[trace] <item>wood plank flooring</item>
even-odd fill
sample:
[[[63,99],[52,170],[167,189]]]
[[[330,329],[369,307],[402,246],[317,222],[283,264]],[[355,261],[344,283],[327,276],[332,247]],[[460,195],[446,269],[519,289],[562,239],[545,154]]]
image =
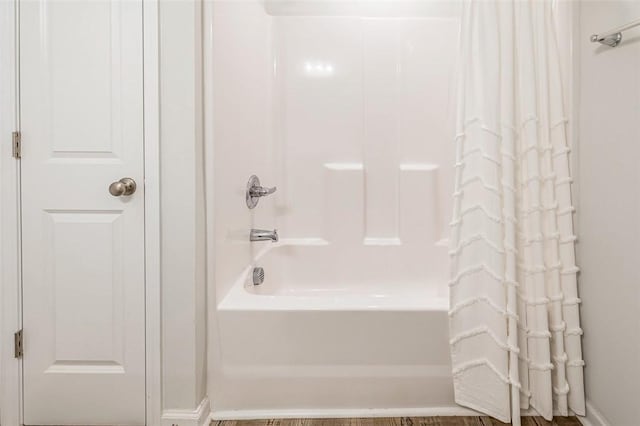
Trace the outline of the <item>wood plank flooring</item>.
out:
[[[258,420],[240,420],[212,421],[210,426],[498,426],[507,424],[485,416],[476,416],[474,417],[411,417],[389,418],[355,418],[333,419],[280,419]],[[556,417],[551,423],[540,417],[522,417],[522,426],[578,426],[582,424],[575,417]]]

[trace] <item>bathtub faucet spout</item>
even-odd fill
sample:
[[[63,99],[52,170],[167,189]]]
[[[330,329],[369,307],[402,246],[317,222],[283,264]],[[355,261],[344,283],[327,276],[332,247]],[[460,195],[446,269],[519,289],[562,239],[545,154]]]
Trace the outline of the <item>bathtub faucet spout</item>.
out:
[[[278,235],[277,230],[269,231],[270,230],[251,229],[250,236],[250,241],[263,241],[270,240],[273,242],[278,242]]]

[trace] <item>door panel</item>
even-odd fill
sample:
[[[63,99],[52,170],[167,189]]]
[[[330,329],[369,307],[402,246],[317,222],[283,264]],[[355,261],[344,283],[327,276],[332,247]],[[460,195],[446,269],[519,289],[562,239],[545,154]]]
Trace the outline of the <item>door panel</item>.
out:
[[[143,425],[145,421],[144,233],[142,45],[142,1],[20,1],[20,106],[22,141],[23,320],[24,338],[24,415],[26,425],[109,424]],[[139,185],[132,196],[113,197],[108,191],[109,183],[131,176]]]

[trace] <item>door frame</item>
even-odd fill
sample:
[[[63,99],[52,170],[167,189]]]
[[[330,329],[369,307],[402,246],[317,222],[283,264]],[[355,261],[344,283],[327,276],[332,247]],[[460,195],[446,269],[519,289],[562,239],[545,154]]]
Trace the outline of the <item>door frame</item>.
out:
[[[12,157],[11,132],[19,129],[19,60],[19,0],[0,1],[0,346],[0,423],[4,426],[22,426],[23,411],[22,361],[13,357],[13,333],[22,327],[21,245],[20,224],[20,161]],[[143,71],[144,171],[145,197],[144,201],[145,289],[146,425],[160,425],[162,411],[161,323],[160,191],[159,55],[158,10],[159,0],[142,0],[143,14]]]

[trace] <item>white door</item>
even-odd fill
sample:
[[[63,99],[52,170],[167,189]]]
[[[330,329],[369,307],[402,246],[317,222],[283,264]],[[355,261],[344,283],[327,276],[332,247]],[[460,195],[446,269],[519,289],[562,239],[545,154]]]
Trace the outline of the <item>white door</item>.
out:
[[[22,134],[22,195],[24,379],[24,423],[28,425],[114,424],[139,425],[145,424],[145,325],[144,246],[142,0],[49,0],[23,0],[19,2],[20,46],[20,126]],[[136,193],[115,197],[108,192],[109,184],[126,176],[138,183]]]

